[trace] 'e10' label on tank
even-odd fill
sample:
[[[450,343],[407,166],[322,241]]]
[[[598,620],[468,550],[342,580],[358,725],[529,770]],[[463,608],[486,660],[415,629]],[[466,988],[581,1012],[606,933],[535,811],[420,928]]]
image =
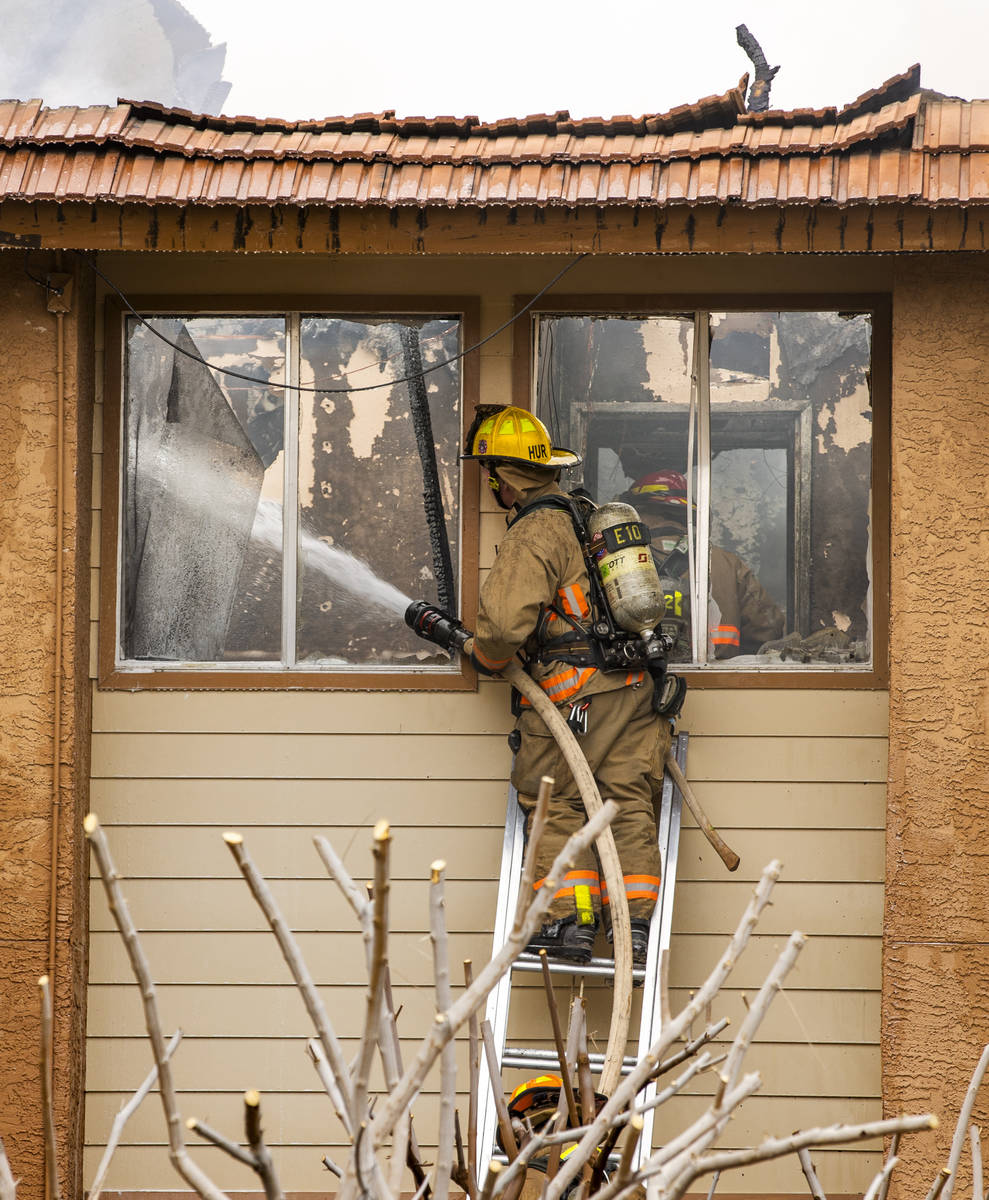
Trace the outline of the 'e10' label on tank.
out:
[[[640,523],[630,521],[606,527],[601,531],[607,550],[613,552],[633,546],[649,545],[649,539]]]

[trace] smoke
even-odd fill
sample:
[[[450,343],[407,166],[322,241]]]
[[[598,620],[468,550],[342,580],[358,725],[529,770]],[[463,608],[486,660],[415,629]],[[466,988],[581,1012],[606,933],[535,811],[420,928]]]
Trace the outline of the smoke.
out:
[[[212,45],[210,34],[177,0],[37,0],[29,5],[21,0],[0,0],[3,36],[0,46],[0,95],[44,99],[49,106],[100,104],[114,105],[118,98],[153,101],[202,113],[220,113],[231,86],[221,78],[226,54],[226,44]]]

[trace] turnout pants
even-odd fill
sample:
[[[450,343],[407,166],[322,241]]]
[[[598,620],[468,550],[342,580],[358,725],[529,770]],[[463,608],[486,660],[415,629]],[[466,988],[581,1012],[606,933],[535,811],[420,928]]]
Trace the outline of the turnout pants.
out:
[[[653,713],[651,681],[647,680],[639,687],[629,686],[591,695],[587,732],[577,737],[604,800],[613,799],[619,808],[611,827],[619,856],[630,916],[649,919],[659,894],[660,869],[654,800],[661,795],[664,761],[671,739],[670,724]],[[541,776],[548,775],[556,780],[545,830],[536,849],[535,888],[541,888],[555,858],[570,835],[585,823],[586,813],[576,784],[557,744],[537,714],[529,709],[518,719],[522,740],[511,775],[530,826]],[[594,847],[586,851],[564,878],[550,906],[548,919],[554,920],[586,910],[587,906],[607,921],[609,897]],[[570,705],[562,705],[560,710],[566,717]]]

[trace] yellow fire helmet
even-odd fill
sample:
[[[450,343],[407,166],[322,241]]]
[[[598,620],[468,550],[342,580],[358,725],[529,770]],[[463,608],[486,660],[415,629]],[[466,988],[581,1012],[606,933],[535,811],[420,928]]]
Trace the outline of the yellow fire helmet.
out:
[[[510,1117],[526,1121],[538,1132],[556,1113],[563,1084],[562,1077],[552,1074],[544,1074],[525,1081],[512,1092],[507,1104]],[[608,1099],[604,1096],[595,1092],[595,1111],[599,1112]],[[503,1150],[500,1128],[496,1134],[499,1147]],[[578,1099],[578,1120],[584,1120]]]
[[[555,1106],[558,1100],[559,1093],[563,1086],[562,1077],[552,1074],[544,1074],[526,1081],[512,1092],[507,1105],[509,1113],[514,1116],[521,1116],[535,1106],[541,1107],[550,1102]]]
[[[484,406],[479,409],[467,437],[469,452],[462,455],[462,459],[473,459],[494,463],[512,463],[520,465],[553,469],[576,467],[582,462],[581,456],[569,449],[553,447],[546,426],[529,411],[513,406]]]

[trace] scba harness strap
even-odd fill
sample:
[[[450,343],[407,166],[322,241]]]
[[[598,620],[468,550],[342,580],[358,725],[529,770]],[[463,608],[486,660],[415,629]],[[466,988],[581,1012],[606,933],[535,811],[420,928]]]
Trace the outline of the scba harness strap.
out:
[[[685,691],[684,680],[666,673],[665,665],[650,661],[644,656],[639,638],[617,626],[589,547],[587,516],[596,506],[588,494],[580,489],[569,495],[558,494],[541,497],[523,508],[508,522],[508,529],[524,518],[542,509],[556,509],[569,515],[584,561],[591,595],[586,596],[579,584],[562,588],[548,605],[543,606],[533,637],[537,647],[526,654],[524,668],[531,673],[533,664],[562,663],[571,669],[566,674],[540,684],[557,703],[567,700],[585,684],[595,669],[628,672],[628,683],[643,679],[642,667],[650,670],[656,690],[656,708],[660,715],[675,716],[682,705]],[[518,715],[521,698],[513,695],[513,712]],[[561,634],[551,627],[556,624],[567,626]]]
[[[584,559],[590,586],[590,597],[586,596],[578,585],[564,589],[547,605],[543,606],[534,634],[538,649],[526,657],[526,669],[533,663],[562,662],[574,667],[614,669],[603,652],[603,645],[611,646],[617,640],[615,627],[587,551],[587,524],[580,507],[593,508],[593,502],[587,494],[579,492],[569,495],[551,495],[539,498],[523,508],[508,522],[508,529],[524,518],[542,509],[554,509],[565,512],[569,516]],[[569,627],[566,632],[551,635],[550,626],[555,620]],[[601,626],[607,626],[608,634],[603,638],[598,631]]]

